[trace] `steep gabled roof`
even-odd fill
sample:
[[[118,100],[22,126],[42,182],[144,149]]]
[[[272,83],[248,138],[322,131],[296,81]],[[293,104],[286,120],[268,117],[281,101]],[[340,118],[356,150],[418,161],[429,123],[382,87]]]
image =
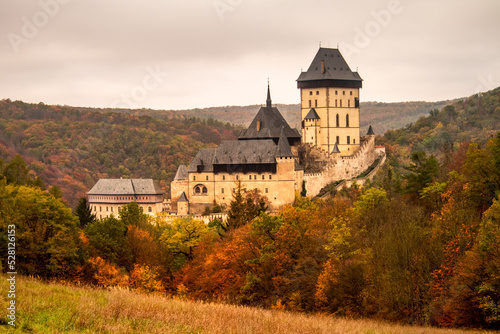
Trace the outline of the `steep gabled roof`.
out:
[[[338,49],[320,48],[307,71],[301,73],[297,81],[300,89],[302,83],[309,81],[324,81],[351,82],[350,85],[357,87],[361,87],[362,83],[362,79],[358,73],[352,71]]]
[[[268,93],[265,107],[261,107],[257,114],[254,118],[249,127],[241,132],[238,138],[239,140],[260,139],[278,139],[283,129],[287,138],[292,139],[300,139],[301,135],[296,129],[292,129],[276,107],[272,107],[269,86],[268,87]]]
[[[341,152],[338,147],[338,144],[336,143],[335,142],[334,147],[331,153],[341,153]]]
[[[179,199],[178,198],[178,202],[188,202],[188,200],[186,196],[185,192],[182,192],[182,193]]]
[[[375,135],[375,134],[371,125],[370,124],[368,131],[367,130],[367,135]]]
[[[284,133],[284,130],[282,130],[280,136],[277,147],[276,156],[277,157],[294,157],[293,152],[292,154],[291,148],[287,139]]]
[[[87,194],[90,195],[148,195],[163,194],[163,192],[159,186],[151,179],[100,179],[94,186]]]
[[[182,165],[179,166],[175,176],[174,179],[175,180],[186,180],[188,177],[188,171],[186,166],[182,164]]]
[[[306,115],[304,119],[320,119],[319,115],[317,113],[314,108],[312,108],[307,115]]]

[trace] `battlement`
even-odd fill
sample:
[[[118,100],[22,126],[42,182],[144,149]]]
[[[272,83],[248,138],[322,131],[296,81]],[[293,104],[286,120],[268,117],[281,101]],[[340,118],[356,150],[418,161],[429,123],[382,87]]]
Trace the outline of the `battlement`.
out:
[[[321,153],[323,158],[328,162],[321,172],[313,173],[305,173],[304,176],[305,185],[308,196],[313,197],[317,195],[322,188],[330,183],[337,181],[351,179],[361,174],[373,164],[377,157],[381,155],[381,151],[379,148],[375,149],[375,139],[373,135],[368,135],[365,139],[357,152],[351,156],[335,156],[335,154],[330,154],[323,150],[314,147],[310,148]]]

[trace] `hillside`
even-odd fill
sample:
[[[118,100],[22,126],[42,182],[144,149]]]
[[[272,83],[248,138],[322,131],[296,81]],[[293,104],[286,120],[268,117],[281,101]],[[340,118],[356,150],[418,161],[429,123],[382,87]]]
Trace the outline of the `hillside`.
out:
[[[64,197],[73,207],[79,198],[89,190],[99,178],[129,178],[152,178],[160,183],[164,191],[168,192],[169,182],[173,179],[178,165],[188,163],[200,148],[218,144],[223,139],[234,139],[239,130],[235,126],[212,120],[202,120],[191,118],[182,119],[160,120],[150,117],[129,115],[122,113],[106,113],[94,111],[83,111],[76,108],[24,103],[20,101],[1,100],[0,105],[0,159],[11,160],[17,153],[27,162],[30,169],[49,185],[58,185],[63,191]]]
[[[458,149],[460,143],[469,142],[474,142],[484,146],[488,140],[494,137],[500,129],[500,87],[482,94],[477,94],[449,105],[440,110],[434,109],[426,116],[420,117],[417,121],[399,129],[387,131],[384,136],[380,137],[378,143],[384,145],[406,147],[413,151],[423,151],[429,154],[440,156]]]
[[[383,333],[406,334],[420,333],[433,334],[462,334],[489,333],[484,331],[472,331],[437,329],[425,327],[413,327],[366,320],[353,320],[324,316],[318,316],[209,303],[195,302],[173,298],[168,298],[157,295],[147,295],[124,290],[105,290],[77,287],[51,283],[43,283],[36,280],[18,276],[16,301],[17,309],[17,324],[20,332],[49,333],[80,333],[84,332],[101,333],[211,333],[270,333],[274,334],[313,333],[323,333],[354,334],[368,333],[379,334]],[[7,295],[8,283],[5,276],[1,276],[0,293],[2,297]],[[7,319],[2,315],[0,329],[8,330]]]
[[[370,123],[377,133],[381,134],[390,129],[397,129],[415,121],[422,116],[428,115],[430,110],[435,109],[440,109],[454,101],[446,100],[448,101],[428,102],[423,101],[411,102],[383,103],[381,102],[362,102],[360,107],[361,117],[361,133],[366,133]],[[182,110],[127,109],[116,109],[78,108],[81,110],[87,110],[105,112],[117,112],[131,114],[138,116],[150,116],[158,119],[167,120],[172,118],[177,119],[183,119],[193,117],[198,117],[204,119],[212,118],[225,123],[239,124],[247,126],[252,120],[261,105],[251,105],[247,106],[232,106],[201,108]],[[300,104],[276,104],[276,106],[291,126],[300,129]]]

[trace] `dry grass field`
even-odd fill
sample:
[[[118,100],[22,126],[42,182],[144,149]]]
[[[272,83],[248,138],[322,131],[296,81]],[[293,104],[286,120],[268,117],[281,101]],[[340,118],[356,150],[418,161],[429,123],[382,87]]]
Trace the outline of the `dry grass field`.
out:
[[[5,276],[0,276],[0,308],[1,332],[52,333],[215,333],[271,333],[275,334],[308,333],[342,334],[347,333],[374,334],[391,333],[397,334],[410,333],[420,334],[483,333],[487,332],[404,326],[368,320],[352,320],[323,316],[317,316],[226,305],[186,301],[155,295],[145,295],[129,291],[113,290],[109,291],[55,284],[42,283],[36,280],[18,276],[16,284],[17,326],[15,330],[9,329],[5,319],[7,304],[8,284]]]

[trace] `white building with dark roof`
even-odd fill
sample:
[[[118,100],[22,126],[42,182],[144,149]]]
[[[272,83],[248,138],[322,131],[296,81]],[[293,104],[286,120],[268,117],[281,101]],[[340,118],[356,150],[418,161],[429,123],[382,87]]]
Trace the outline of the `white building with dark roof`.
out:
[[[151,179],[100,179],[87,194],[89,206],[97,218],[107,218],[112,214],[117,217],[122,207],[127,204],[133,201],[137,203],[143,210],[143,212],[151,215],[162,212],[163,196],[163,192],[159,186]]]

